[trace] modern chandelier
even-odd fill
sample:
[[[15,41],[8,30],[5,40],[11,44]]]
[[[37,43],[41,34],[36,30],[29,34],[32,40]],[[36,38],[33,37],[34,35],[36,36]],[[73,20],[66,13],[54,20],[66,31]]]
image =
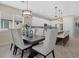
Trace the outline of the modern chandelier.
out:
[[[55,6],[55,14],[54,19],[57,20],[62,20],[63,18],[62,17],[62,13],[60,9],[59,10],[57,6]]]
[[[27,10],[23,10],[22,13],[23,11],[22,15],[27,18],[31,18],[32,16],[32,11],[30,10],[28,10],[28,0],[27,3]]]
[[[58,7],[56,5],[55,7],[55,14],[54,19],[57,20],[58,19],[58,15],[56,14],[58,14],[57,9],[58,11]]]

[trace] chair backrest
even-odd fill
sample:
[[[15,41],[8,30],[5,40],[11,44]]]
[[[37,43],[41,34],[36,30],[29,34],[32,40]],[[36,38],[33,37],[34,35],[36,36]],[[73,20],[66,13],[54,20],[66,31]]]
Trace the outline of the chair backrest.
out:
[[[21,34],[22,34],[22,30],[21,29],[17,29],[18,33]]]
[[[16,46],[17,45],[19,47],[24,47],[24,43],[21,36],[19,34],[17,30],[18,29],[11,29],[11,33],[12,33],[13,40]]]
[[[0,32],[0,43],[6,43],[7,42],[8,43],[13,42],[12,39],[12,38],[11,34],[9,30],[3,30],[1,31]]]
[[[56,41],[57,33],[57,29],[55,28],[53,29],[47,29],[46,36],[45,35],[44,45],[45,49],[48,49],[48,51],[52,51],[54,49]]]
[[[44,36],[44,29],[42,28],[37,28],[36,31],[35,35]]]

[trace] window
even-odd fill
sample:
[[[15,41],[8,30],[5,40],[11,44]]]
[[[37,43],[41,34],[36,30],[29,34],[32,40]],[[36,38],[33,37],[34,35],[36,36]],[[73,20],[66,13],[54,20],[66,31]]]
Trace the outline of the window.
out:
[[[1,28],[9,28],[9,21],[5,19],[1,19]]]

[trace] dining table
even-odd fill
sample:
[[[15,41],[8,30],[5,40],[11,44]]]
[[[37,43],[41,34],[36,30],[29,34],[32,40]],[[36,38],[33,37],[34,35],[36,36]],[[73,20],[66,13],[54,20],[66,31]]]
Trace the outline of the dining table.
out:
[[[45,40],[45,36],[41,36],[35,35],[32,37],[30,37],[22,36],[24,43],[27,43],[32,44],[32,45],[30,49],[30,53],[28,57],[28,58],[32,58],[36,56],[38,53],[39,52],[34,51],[32,48],[34,46],[38,44],[44,40]]]

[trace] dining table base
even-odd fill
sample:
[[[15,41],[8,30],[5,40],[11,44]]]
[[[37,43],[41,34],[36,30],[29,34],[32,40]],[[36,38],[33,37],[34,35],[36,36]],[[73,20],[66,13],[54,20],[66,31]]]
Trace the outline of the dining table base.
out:
[[[41,44],[39,43],[41,42],[46,39],[45,38],[44,36],[35,36],[32,38],[26,38],[28,39],[24,38],[23,39],[25,40],[23,40],[26,45],[28,43],[33,45],[30,47],[30,52],[28,53],[30,53],[28,57],[28,58],[32,58],[36,56],[38,53],[39,52],[37,52],[32,49],[33,46]]]
[[[33,58],[39,53],[37,52],[32,49],[31,48],[30,53],[28,57],[29,58]]]
[[[28,57],[29,58],[33,58],[39,53],[35,51],[31,48],[34,46],[40,44],[38,43],[35,44],[34,43],[30,49],[30,53]]]

